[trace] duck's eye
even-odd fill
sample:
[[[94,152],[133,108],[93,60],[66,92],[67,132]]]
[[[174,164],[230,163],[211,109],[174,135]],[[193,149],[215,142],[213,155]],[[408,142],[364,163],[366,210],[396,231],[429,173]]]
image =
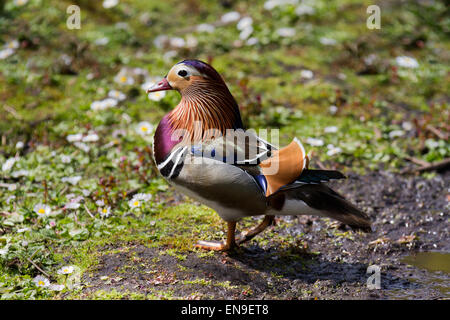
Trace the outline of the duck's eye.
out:
[[[178,73],[179,76],[184,77],[187,75],[187,71],[185,70],[180,70]]]

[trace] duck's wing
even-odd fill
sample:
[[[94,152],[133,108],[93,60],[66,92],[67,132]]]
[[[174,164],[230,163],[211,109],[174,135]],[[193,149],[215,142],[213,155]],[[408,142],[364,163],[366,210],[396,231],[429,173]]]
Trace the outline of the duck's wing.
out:
[[[185,159],[188,154],[191,164],[202,164],[202,159],[208,159],[218,161],[230,165],[239,167],[253,175],[259,175],[261,170],[258,165],[265,160],[269,159],[277,148],[273,145],[256,135],[253,131],[249,130],[245,131],[241,130],[231,130],[225,135],[199,142],[189,144],[182,142],[175,146],[165,160],[157,166],[162,175],[168,179],[175,178],[179,173],[184,164]]]
[[[245,131],[241,129],[236,130],[228,130],[226,135],[204,141],[200,144],[193,144],[190,151],[192,155],[211,159],[224,162],[231,165],[240,166],[254,166],[258,165],[263,161],[271,157],[273,153],[277,148],[265,140],[254,133],[254,131],[250,130]]]
[[[202,165],[202,159],[209,159],[224,163],[231,166],[239,167],[255,179],[266,198],[279,191],[295,188],[307,184],[315,184],[335,179],[346,178],[340,172],[324,170],[308,170],[309,159],[301,142],[296,138],[286,147],[279,149],[254,133],[254,131],[232,130],[225,135],[190,145],[177,145],[166,160],[157,166],[161,173],[168,179],[177,177],[183,166],[186,155],[190,156],[193,165]]]
[[[251,131],[236,130],[229,132],[225,135],[190,147],[190,153],[195,156],[202,158],[208,158],[223,162],[233,166],[237,166],[251,175],[257,182],[265,196],[267,197],[276,192],[281,188],[294,182],[299,178],[308,165],[308,159],[304,147],[296,137],[287,147],[279,149]]]

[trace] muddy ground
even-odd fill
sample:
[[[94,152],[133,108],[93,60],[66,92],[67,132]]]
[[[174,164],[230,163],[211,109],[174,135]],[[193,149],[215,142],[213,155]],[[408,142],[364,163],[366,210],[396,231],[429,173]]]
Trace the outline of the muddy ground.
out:
[[[442,271],[433,272],[406,264],[402,259],[421,251],[450,252],[448,220],[449,216],[449,190],[450,172],[441,173],[429,179],[418,176],[396,174],[380,171],[361,176],[350,174],[347,180],[333,182],[333,187],[366,211],[373,220],[373,232],[367,234],[351,230],[330,220],[306,216],[277,218],[277,224],[232,254],[216,253],[208,255],[194,249],[181,258],[174,255],[160,254],[161,248],[151,248],[137,243],[123,243],[101,249],[110,251],[115,248],[114,253],[103,255],[96,269],[85,275],[83,294],[88,296],[99,290],[109,291],[115,289],[120,292],[136,292],[158,298],[221,299],[389,299],[397,298],[434,299],[450,298],[450,276]],[[369,276],[366,272],[369,265],[381,266],[381,289],[368,290],[366,283]]]

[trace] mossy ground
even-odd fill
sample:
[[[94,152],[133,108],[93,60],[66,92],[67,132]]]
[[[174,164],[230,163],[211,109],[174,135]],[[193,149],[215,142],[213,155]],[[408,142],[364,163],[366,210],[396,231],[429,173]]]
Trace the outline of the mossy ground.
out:
[[[30,0],[22,7],[8,0],[0,14],[0,44],[18,40],[19,45],[10,57],[0,60],[0,165],[15,157],[12,168],[0,171],[0,296],[4,299],[121,298],[137,299],[204,298],[384,298],[397,289],[422,298],[443,296],[422,282],[422,292],[403,273],[409,270],[397,257],[419,249],[448,250],[448,196],[445,187],[449,175],[428,172],[419,177],[401,175],[399,171],[417,166],[408,160],[435,162],[449,157],[449,16],[444,1],[418,2],[377,1],[381,9],[381,30],[368,30],[366,9],[372,1],[314,1],[312,14],[297,16],[294,5],[283,5],[267,11],[263,1],[122,1],[111,9],[102,8],[102,2]],[[334,223],[311,218],[279,219],[278,225],[230,256],[194,250],[195,240],[224,238],[224,222],[211,210],[177,194],[157,174],[151,159],[151,135],[137,134],[138,123],[144,120],[156,125],[161,117],[177,104],[180,95],[171,91],[160,101],[149,100],[141,87],[145,76],[163,77],[174,63],[185,58],[208,60],[223,76],[241,108],[245,123],[251,128],[280,128],[280,144],[287,144],[296,135],[303,143],[309,138],[321,139],[321,145],[305,145],[312,158],[311,165],[339,169],[354,178],[336,187],[370,214],[377,232],[369,235],[338,229]],[[225,12],[236,11],[252,17],[256,45],[240,40],[236,22],[218,26],[211,33],[195,31],[200,23],[215,24]],[[367,264],[380,264],[387,279],[382,291],[370,292],[365,286]],[[111,89],[120,90],[127,98],[110,109],[92,110],[91,102],[105,98]],[[51,283],[67,284],[62,293],[36,287],[31,280],[41,273],[35,265],[51,276]],[[66,8],[75,2],[81,9],[81,29],[68,30]],[[153,198],[138,210],[132,210],[128,202],[136,192],[151,194]],[[168,43],[158,47],[154,40],[161,35],[184,38],[186,44],[179,48]],[[68,134],[98,135],[80,146],[67,141]],[[32,208],[44,202],[52,208],[51,216],[39,219]],[[396,57],[409,56],[419,62],[416,68],[399,67]],[[135,83],[124,85],[114,79],[124,66]],[[73,195],[85,197],[77,210],[63,209]],[[65,264],[77,267],[72,276],[58,275],[56,271]],[[112,208],[110,217],[101,217],[97,200]],[[276,30],[282,27],[294,28],[292,37],[280,37]],[[241,230],[258,222],[251,217],[239,224]],[[81,180],[73,185],[61,179],[80,175]],[[384,236],[390,240],[380,241],[376,253],[371,242]],[[70,164],[61,160],[62,155],[70,157]],[[305,69],[313,72],[312,78],[305,75]],[[341,152],[330,153],[337,146]]]

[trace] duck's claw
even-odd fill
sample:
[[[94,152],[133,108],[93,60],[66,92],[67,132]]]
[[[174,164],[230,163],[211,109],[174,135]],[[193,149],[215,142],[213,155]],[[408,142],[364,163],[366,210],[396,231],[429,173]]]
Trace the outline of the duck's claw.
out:
[[[222,242],[208,241],[198,241],[194,246],[197,248],[208,250],[221,251],[227,251],[233,248],[234,247],[230,245]]]
[[[196,248],[207,249],[205,250],[224,251],[228,251],[235,248],[237,246],[235,240],[235,232],[236,222],[228,222],[227,239],[225,243],[224,242],[206,241],[198,241],[195,245]]]

